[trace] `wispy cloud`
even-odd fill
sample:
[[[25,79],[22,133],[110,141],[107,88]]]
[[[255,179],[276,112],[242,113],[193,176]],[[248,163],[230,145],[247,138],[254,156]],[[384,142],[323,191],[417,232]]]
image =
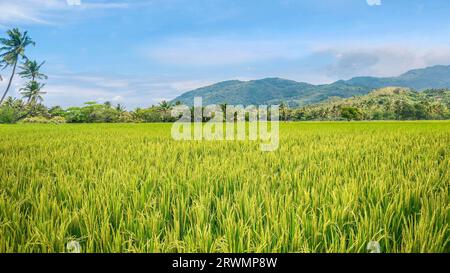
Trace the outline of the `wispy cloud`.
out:
[[[168,39],[160,42],[159,44],[141,47],[140,51],[146,58],[164,64],[180,66],[217,66],[242,64],[279,59],[294,59],[299,58],[304,55],[303,44],[297,41],[253,39],[247,39],[228,37],[204,37],[202,38],[180,38]]]
[[[0,0],[0,25],[4,25],[21,23],[30,24],[47,24],[52,23],[56,16],[58,17],[56,13],[78,10],[108,9],[117,8],[124,8],[128,7],[128,3],[112,2],[114,1],[93,3],[83,0],[81,5],[68,5],[67,0]]]
[[[111,101],[115,103],[121,103],[125,105],[130,109],[137,107],[144,107],[159,103],[162,100],[170,100],[186,91],[200,87],[214,82],[214,80],[201,81],[201,80],[194,81],[181,78],[166,76],[157,77],[145,76],[115,75],[90,75],[75,73],[66,73],[60,74],[50,75],[46,89],[47,93],[46,100],[49,105],[76,106],[88,101],[99,101],[97,102]]]
[[[373,6],[380,6],[382,3],[382,1],[380,0],[366,0],[368,5]]]
[[[45,104],[50,106],[59,105],[64,107],[75,106],[80,106],[89,101],[121,103],[129,109],[133,109],[137,107],[146,107],[157,104],[163,100],[171,100],[187,91],[212,84],[222,79],[216,78],[202,80],[200,79],[193,80],[187,77],[164,75],[159,76],[151,75],[135,76],[137,75],[116,74],[82,73],[72,72],[66,69],[60,69],[61,72],[55,72],[55,66],[49,67],[52,72],[45,72],[49,77],[44,88],[45,94]],[[7,96],[12,96],[17,98],[21,98],[20,90],[25,84],[26,80],[16,76],[13,81],[11,89]],[[4,79],[0,84],[0,90],[5,90],[8,81]],[[1,71],[4,78],[8,78],[9,69],[6,71]]]

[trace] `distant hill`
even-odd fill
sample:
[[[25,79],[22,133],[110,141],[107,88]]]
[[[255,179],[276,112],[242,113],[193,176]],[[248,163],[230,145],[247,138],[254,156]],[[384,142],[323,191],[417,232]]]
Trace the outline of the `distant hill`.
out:
[[[338,120],[342,119],[342,113],[343,109],[348,108],[356,109],[360,115],[359,119],[370,120],[409,119],[450,119],[450,89],[429,89],[422,92],[418,92],[407,88],[397,87],[388,87],[375,90],[366,95],[343,99],[334,97],[320,103],[293,110],[292,117],[296,120]]]
[[[378,78],[374,77],[357,77],[345,82],[350,85],[354,85],[372,89],[393,86],[398,86],[410,88],[419,91],[427,89],[450,88],[450,66],[444,66],[440,65],[421,69],[411,70],[397,77]]]
[[[303,106],[321,102],[331,97],[349,98],[349,97],[367,94],[374,89],[379,88],[393,86],[397,86],[409,88],[419,91],[434,88],[450,88],[450,66],[444,66],[440,65],[421,69],[411,70],[397,77],[380,78],[374,77],[359,77],[353,78],[347,81],[341,80],[331,84],[315,85],[278,78],[268,78],[259,80],[245,81],[241,81],[235,80],[222,82],[187,92],[174,99],[173,102],[179,101],[188,105],[192,105],[194,97],[203,97],[203,105],[212,104],[220,104],[225,103],[235,105],[241,104],[244,105],[279,104],[283,102],[293,107]]]
[[[307,90],[313,89],[315,85],[277,78],[267,78],[267,79],[248,81],[228,81],[222,82],[209,86],[197,89],[186,93],[176,98],[174,101],[180,101],[186,104],[192,105],[193,99],[195,97],[203,97],[203,104],[218,104],[222,103],[235,104],[242,104],[246,105],[253,104],[275,104],[282,100],[290,101],[300,97],[304,97],[308,95]]]

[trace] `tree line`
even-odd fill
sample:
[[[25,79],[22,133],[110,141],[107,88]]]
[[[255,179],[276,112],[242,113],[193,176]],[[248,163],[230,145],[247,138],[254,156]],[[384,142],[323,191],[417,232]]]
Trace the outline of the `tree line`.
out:
[[[291,110],[287,109],[284,115],[286,120],[302,121],[303,120],[443,120],[450,119],[450,89],[430,89],[419,92],[407,88],[395,87],[389,87],[376,90],[366,95],[344,99],[340,98],[333,98],[321,103]]]

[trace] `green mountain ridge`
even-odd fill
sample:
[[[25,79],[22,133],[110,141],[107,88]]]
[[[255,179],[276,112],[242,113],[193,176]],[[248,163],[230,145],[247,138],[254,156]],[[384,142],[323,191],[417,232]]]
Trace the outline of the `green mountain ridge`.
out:
[[[261,105],[265,104],[269,105],[285,103],[292,107],[300,107],[322,102],[332,97],[348,98],[354,96],[366,95],[374,89],[392,86],[398,86],[420,91],[427,89],[450,88],[450,66],[440,65],[421,69],[417,69],[409,71],[397,77],[387,77],[383,78],[371,77],[356,77],[346,81],[342,80],[330,84],[314,85],[308,83],[278,78],[269,78],[258,80],[245,81],[233,80],[221,82],[216,84],[200,88],[187,92],[176,98],[172,102],[181,102],[188,105],[193,105],[194,97],[203,97],[203,105],[214,104],[251,105]]]

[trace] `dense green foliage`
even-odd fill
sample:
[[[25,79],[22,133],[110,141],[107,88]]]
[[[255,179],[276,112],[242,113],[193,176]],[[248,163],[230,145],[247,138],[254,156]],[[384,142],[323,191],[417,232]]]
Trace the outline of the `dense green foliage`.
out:
[[[408,89],[391,87],[377,90],[367,95],[354,97],[348,99],[332,98],[324,102],[300,108],[290,108],[285,104],[280,104],[280,119],[284,121],[329,120],[435,120],[450,119],[450,91],[446,89],[434,89],[417,92]],[[8,98],[0,109],[0,123],[14,123],[26,117],[46,119],[50,123],[53,118],[60,117],[69,123],[113,123],[172,122],[177,120],[171,116],[172,105],[164,101],[158,105],[147,108],[139,108],[133,111],[127,111],[120,105],[114,106],[107,102],[102,104],[94,102],[88,102],[82,107],[72,107],[65,109],[58,107],[47,108],[41,104],[26,104],[19,100]],[[226,109],[226,104],[220,106]],[[29,120],[21,120],[25,123]]]
[[[322,103],[305,107],[300,109],[290,110],[288,119],[293,120],[342,120],[346,119],[351,120],[417,120],[450,119],[450,90],[445,89],[431,90],[426,90],[422,92],[415,92],[409,89],[392,87],[390,88],[382,88],[364,96],[360,96],[347,99],[334,98]]]
[[[435,66],[422,69],[412,70],[398,77],[385,78],[365,77],[360,77],[354,78],[348,81],[338,81],[332,84],[318,85],[314,85],[276,78],[270,78],[261,80],[249,81],[228,81],[190,91],[174,99],[174,101],[180,101],[188,105],[192,105],[194,97],[202,97],[205,105],[210,104],[252,105],[279,104],[283,102],[287,104],[291,107],[295,107],[318,103],[333,97],[349,98],[353,96],[366,94],[377,88],[393,86],[400,86],[413,89],[420,91],[427,89],[438,88],[450,88],[450,66]]]
[[[250,141],[176,142],[170,136],[170,124],[127,124],[6,125],[0,127],[0,252],[66,252],[67,243],[73,240],[80,242],[82,252],[365,252],[369,241],[380,241],[382,252],[449,252],[450,122],[309,123],[283,123],[280,132],[280,149],[271,153],[260,152],[259,143]]]
[[[0,108],[0,123],[7,123],[26,122],[31,118],[35,118],[40,119],[44,124],[45,118],[49,123],[56,117],[62,118],[69,123],[128,123],[133,122],[137,123],[144,122],[172,122],[177,120],[171,117],[171,106],[164,107],[160,105],[143,109],[139,108],[134,111],[126,111],[121,105],[113,106],[108,102],[101,104],[94,102],[88,102],[82,107],[71,107],[64,109],[58,106],[47,108],[45,105],[36,103],[26,104],[21,100],[17,100],[9,97],[6,101]]]

